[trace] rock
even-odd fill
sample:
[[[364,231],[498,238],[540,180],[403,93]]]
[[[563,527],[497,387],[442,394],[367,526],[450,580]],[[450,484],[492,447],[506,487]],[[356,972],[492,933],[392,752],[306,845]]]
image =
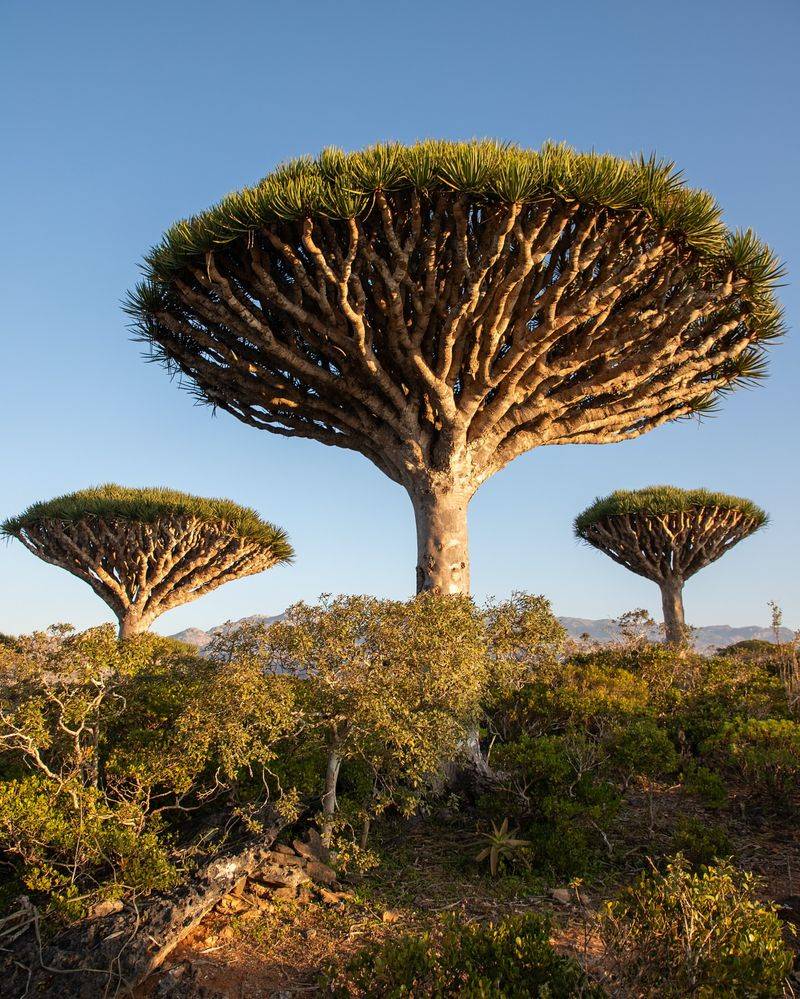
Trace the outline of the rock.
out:
[[[552,899],[562,904],[569,904],[572,900],[572,894],[569,889],[563,888],[558,888],[554,889],[551,889],[549,894]]]
[[[353,897],[346,893],[334,892],[322,887],[319,891],[319,896],[324,903],[330,905],[341,905],[347,899]]]
[[[308,876],[315,882],[319,884],[332,885],[336,882],[336,875],[334,871],[324,863],[312,860],[307,862],[305,866],[305,870]]]
[[[242,876],[235,884],[231,890],[230,895],[242,897],[240,896],[244,895],[247,883],[247,877]]]
[[[295,852],[292,847],[286,844],[279,843],[273,845],[272,852],[273,852],[285,855],[294,855]]]
[[[304,858],[293,853],[289,854],[274,852],[267,855],[266,860],[267,864],[273,864],[293,866],[302,866],[305,862]]]
[[[289,901],[297,899],[297,888],[293,886],[285,886],[283,887],[276,888],[272,895],[273,899],[280,901]]]
[[[261,870],[258,875],[258,883],[272,887],[291,887],[295,888],[302,884],[309,883],[309,873],[298,867],[269,867]]]
[[[330,859],[330,850],[324,845],[318,832],[312,828],[307,831],[307,837],[305,842],[296,838],[293,842],[293,846],[296,852],[307,859],[320,861],[326,865]]]
[[[124,907],[123,903],[119,900],[106,900],[95,905],[91,911],[90,915],[94,918],[102,918],[121,911]]]

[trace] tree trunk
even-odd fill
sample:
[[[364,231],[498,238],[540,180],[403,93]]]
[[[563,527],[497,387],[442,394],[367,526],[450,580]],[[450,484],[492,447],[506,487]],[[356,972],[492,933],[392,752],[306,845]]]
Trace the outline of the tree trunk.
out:
[[[467,517],[467,508],[471,494],[469,490],[452,485],[427,482],[410,493],[415,513],[418,550],[416,592],[433,591],[439,594],[468,594],[470,589]]]
[[[682,594],[683,586],[682,580],[676,579],[670,579],[661,584],[662,601],[666,639],[668,643],[678,646],[684,646],[687,642],[687,638]]]
[[[328,759],[322,804],[324,817],[322,838],[323,846],[330,848],[333,830],[333,817],[336,809],[338,776],[341,764],[341,760],[335,747],[330,749]]]
[[[120,641],[129,639],[147,630],[150,622],[146,621],[134,612],[130,610],[119,617],[119,627],[118,636]]]

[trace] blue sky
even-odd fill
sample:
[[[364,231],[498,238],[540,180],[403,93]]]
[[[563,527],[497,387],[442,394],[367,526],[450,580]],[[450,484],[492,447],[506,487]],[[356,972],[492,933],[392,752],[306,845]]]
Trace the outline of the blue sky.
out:
[[[0,516],[15,514],[33,500],[108,480],[131,485],[162,484],[248,503],[288,529],[298,552],[296,565],[237,582],[161,618],[156,629],[166,633],[259,612],[272,613],[324,591],[409,596],[413,590],[415,551],[411,508],[405,493],[361,457],[314,443],[276,438],[199,407],[131,343],[120,303],[144,253],[174,219],[201,210],[232,189],[256,181],[281,160],[335,143],[348,149],[387,139],[498,137],[535,147],[548,138],[622,155],[652,150],[679,163],[691,184],[712,190],[733,226],[752,226],[789,265],[791,282],[782,292],[791,333],[774,351],[768,382],[728,397],[715,419],[667,426],[637,441],[611,446],[548,447],[525,455],[481,488],[471,506],[472,579],[478,597],[524,589],[547,594],[560,614],[609,617],[640,605],[658,611],[656,587],[572,540],[571,519],[599,493],[662,482],[714,488],[749,496],[770,511],[772,524],[687,584],[687,619],[695,625],[768,623],[768,599],[782,603],[787,625],[800,627],[798,500],[798,303],[800,134],[797,126],[800,7],[795,0],[671,0],[667,3],[578,0],[572,3],[448,0],[297,2],[174,0],[103,3],[5,0],[0,58],[2,237]],[[0,631],[19,632],[66,620],[81,628],[111,618],[104,604],[80,581],[37,560],[16,543],[0,547]]]

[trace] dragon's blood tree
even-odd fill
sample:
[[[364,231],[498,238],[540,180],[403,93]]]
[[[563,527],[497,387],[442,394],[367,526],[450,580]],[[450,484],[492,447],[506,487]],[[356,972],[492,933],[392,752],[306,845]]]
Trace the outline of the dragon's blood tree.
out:
[[[360,452],[409,492],[415,510],[418,542],[417,587],[448,593],[469,590],[467,505],[478,486],[516,457],[538,445],[615,442],[639,436],[667,421],[709,411],[721,391],[762,373],[764,349],[781,331],[781,316],[772,291],[781,270],[771,252],[750,233],[729,233],[710,194],[687,188],[669,163],[580,154],[551,144],[536,152],[487,141],[466,143],[427,141],[412,146],[380,145],[351,155],[335,149],[282,166],[254,187],[231,195],[205,213],[175,225],[147,258],[147,275],[126,303],[138,336],[204,400],[249,424],[281,435],[307,437]]]
[[[732,547],[767,523],[767,514],[749,500],[705,490],[684,490],[668,486],[656,486],[634,491],[617,491],[605,498],[599,499],[575,519],[575,532],[577,536],[630,570],[657,583],[661,589],[666,637],[668,642],[680,645],[687,641],[682,589],[687,579],[720,557]]]
[[[147,629],[159,615],[229,582],[293,560],[293,550],[283,530],[262,520],[255,511],[223,499],[200,498],[164,488],[138,489],[106,485],[69,494],[50,501],[35,503],[19,516],[3,522],[0,532],[17,538],[42,560],[63,568],[88,583],[118,617],[120,638],[127,638]]]

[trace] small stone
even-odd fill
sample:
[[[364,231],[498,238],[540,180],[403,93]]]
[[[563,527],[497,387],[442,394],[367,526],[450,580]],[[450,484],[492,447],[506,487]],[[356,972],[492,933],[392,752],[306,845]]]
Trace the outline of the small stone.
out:
[[[289,854],[276,852],[267,855],[267,863],[292,866],[302,866],[305,862],[304,858],[293,853]]]
[[[230,926],[226,926],[219,932],[218,937],[219,940],[227,940],[232,939],[234,935],[234,929]]]
[[[123,903],[119,900],[106,900],[98,903],[91,911],[92,918],[102,918],[121,911],[124,907]]]
[[[550,889],[550,897],[561,904],[569,904],[572,900],[572,895],[569,889],[563,888]]]
[[[260,871],[258,877],[258,882],[263,885],[278,887],[291,887],[295,888],[309,881],[309,875],[301,869],[296,867],[286,868],[271,867]]]
[[[324,903],[330,905],[341,905],[344,900],[344,894],[330,891],[324,887],[319,890],[319,896]]]
[[[275,889],[272,896],[274,900],[284,901],[297,900],[297,891],[296,887],[290,886],[283,886]]]
[[[272,851],[276,853],[287,855],[294,855],[295,852],[290,845],[284,844],[279,843],[272,846]]]

